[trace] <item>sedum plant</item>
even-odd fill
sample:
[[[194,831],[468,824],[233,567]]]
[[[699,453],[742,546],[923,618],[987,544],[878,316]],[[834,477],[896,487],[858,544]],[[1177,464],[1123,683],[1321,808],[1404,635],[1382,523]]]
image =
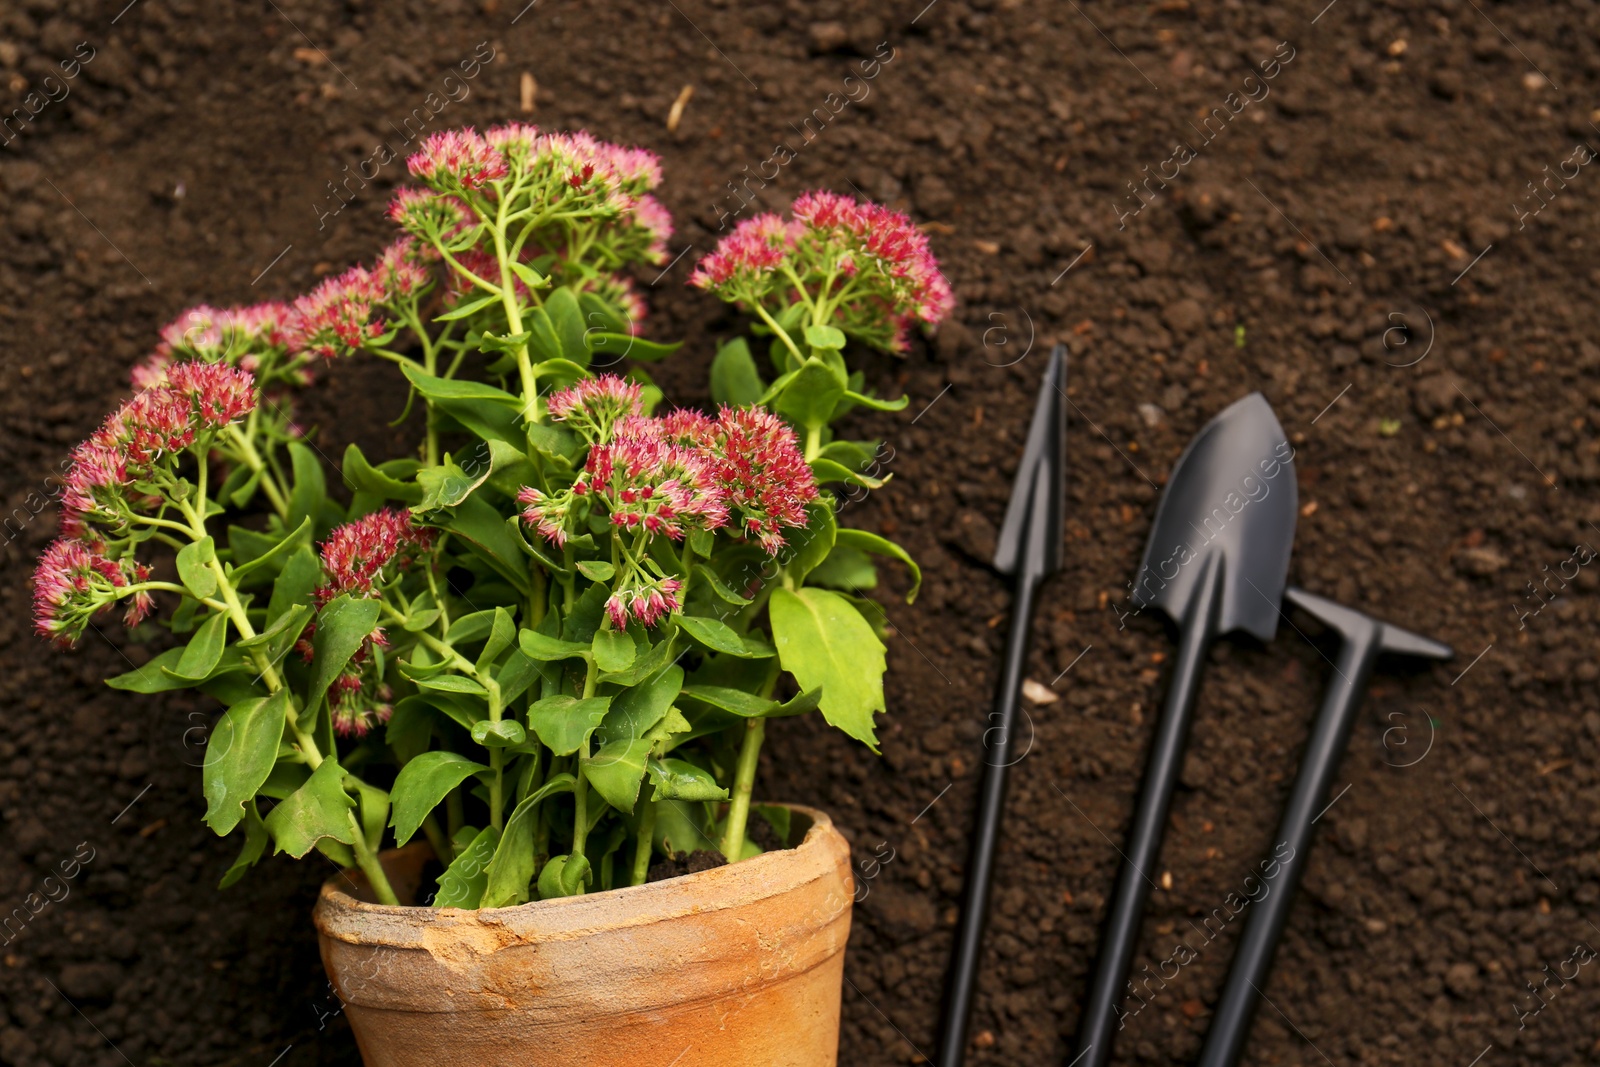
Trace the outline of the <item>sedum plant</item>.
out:
[[[877,443],[839,438],[833,428],[851,410],[903,408],[868,394],[844,357],[850,340],[891,352],[948,313],[952,297],[922,237],[901,214],[824,192],[802,195],[789,218],[749,219],[701,261],[691,281],[751,314],[751,336],[722,344],[710,369],[715,413],[669,408],[643,367],[677,349],[640,335],[645,307],[626,271],[665,262],[671,220],[651,193],[661,179],[656,156],[573,134],[511,126],[436,134],[408,164],[418,184],[398,193],[388,213],[403,233],[374,263],[330,278],[290,305],[193,310],[163,331],[161,345],[133,374],[136,391],[75,454],[63,500],[62,535],[42,556],[33,585],[38,632],[69,646],[115,607],[139,637],[156,614],[183,642],[108,684],[138,694],[197,688],[223,704],[202,768],[207,824],[244,842],[222,884],[232,884],[269,849],[301,858],[313,849],[365,872],[380,903],[398,903],[376,854],[423,835],[442,864],[432,904],[484,908],[643,883],[657,858],[704,850],[734,862],[760,853],[751,825],[754,780],[767,719],[813,713],[874,749],[885,663],[874,556],[917,567],[899,545],[835,521],[839,491],[883,484],[865,473]],[[375,461],[350,445],[339,467],[349,504],[334,501],[320,452],[291,415],[294,396],[328,360],[384,359],[404,377],[414,453]],[[784,809],[755,808],[786,838]]]

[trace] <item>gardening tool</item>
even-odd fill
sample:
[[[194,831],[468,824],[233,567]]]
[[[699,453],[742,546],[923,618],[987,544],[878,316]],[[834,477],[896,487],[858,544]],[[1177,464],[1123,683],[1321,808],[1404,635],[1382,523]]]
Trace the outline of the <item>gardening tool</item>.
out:
[[[1293,587],[1285,599],[1340,635],[1341,649],[1320,710],[1308,738],[1300,770],[1279,827],[1273,858],[1261,867],[1269,890],[1253,904],[1198,1063],[1202,1067],[1231,1067],[1239,1059],[1296,890],[1308,859],[1314,824],[1325,810],[1326,798],[1376,662],[1384,654],[1440,660],[1451,658],[1452,650],[1444,644],[1368,617],[1363,613]],[[1264,874],[1272,864],[1280,866],[1274,878]]]
[[[975,985],[1009,767],[1036,593],[1043,580],[1061,566],[1063,532],[1066,349],[1057,344],[1045,370],[1013,490],[998,539],[994,568],[1015,578],[1015,594],[1005,656],[994,710],[984,736],[987,753],[965,883],[963,906],[952,953],[940,1047],[940,1067],[957,1067],[964,1062],[967,1029]]]
[[[1229,406],[1201,430],[1177,461],[1161,499],[1132,595],[1137,608],[1157,607],[1178,625],[1178,648],[1167,697],[1155,733],[1077,1037],[1075,1067],[1099,1067],[1109,1060],[1121,999],[1185,747],[1191,716],[1209,646],[1220,636],[1240,630],[1266,642],[1276,633],[1297,515],[1297,495],[1290,446],[1267,401],[1254,392]]]

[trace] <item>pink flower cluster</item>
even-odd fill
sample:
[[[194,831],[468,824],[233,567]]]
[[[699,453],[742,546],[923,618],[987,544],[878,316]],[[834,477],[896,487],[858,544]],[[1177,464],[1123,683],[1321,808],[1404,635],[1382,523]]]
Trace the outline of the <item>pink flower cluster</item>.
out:
[[[841,328],[892,350],[904,349],[909,328],[916,323],[936,324],[948,316],[954,305],[953,291],[941,272],[925,235],[904,214],[871,202],[859,202],[829,191],[804,192],[794,203],[791,222],[771,213],[745,220],[699,263],[689,283],[733,301],[757,300],[789,291],[797,277],[807,298],[820,294],[822,285],[831,275],[848,293],[840,308]]]
[[[760,408],[738,409],[725,406],[721,409],[710,448],[717,461],[714,476],[730,509],[738,513],[746,535],[759,541],[769,554],[776,554],[784,544],[783,528],[803,528],[807,523],[806,505],[817,497],[816,483],[792,429],[780,418]]]
[[[336,678],[328,693],[334,730],[341,736],[359,739],[366,736],[375,725],[387,723],[393,715],[392,690],[380,681],[367,682],[360,671],[347,671]]]
[[[736,519],[739,531],[774,554],[785,544],[784,529],[803,528],[808,522],[807,504],[817,496],[816,482],[793,431],[780,418],[759,409],[722,408],[715,419],[683,409],[658,418],[640,415],[639,386],[609,375],[583,381],[551,397],[550,410],[557,419],[584,427],[592,443],[583,469],[569,490],[551,494],[528,486],[519,495],[525,521],[558,547],[567,543],[585,513],[582,504],[601,505],[612,526],[678,540],[694,529],[716,530]],[[612,598],[648,625],[675,608],[675,589],[633,572]]]
[[[149,568],[130,560],[112,560],[106,557],[98,545],[71,538],[62,538],[53,542],[42,555],[34,576],[33,606],[36,633],[66,648],[74,644],[97,612],[110,605],[130,583],[142,581],[149,577]],[[149,592],[140,591],[130,595],[125,615],[125,623],[131,627],[144,619],[154,607]]]
[[[169,365],[161,382],[142,390],[110,416],[95,433],[75,450],[63,496],[61,528],[71,537],[83,533],[85,517],[100,510],[95,490],[121,491],[135,480],[128,468],[146,468],[158,458],[188,448],[201,432],[220,428],[254,411],[256,400],[253,376],[247,371],[224,365],[189,362]]]
[[[642,412],[642,387],[612,374],[579,380],[569,388],[552,393],[546,401],[550,418],[564,423],[581,433],[592,444],[609,438],[616,423]]]
[[[616,629],[625,630],[630,613],[645,626],[653,626],[663,618],[681,609],[682,605],[681,595],[682,583],[675,578],[650,578],[642,576],[612,594],[607,600],[605,609]]]
[[[156,350],[129,373],[135,389],[144,389],[165,383],[167,370],[173,363],[190,360],[208,363],[227,362],[254,373],[259,364],[259,350],[286,347],[292,309],[282,302],[267,302],[238,308],[220,309],[200,305],[185,312],[162,329]]]
[[[337,276],[324,280],[312,292],[297,299],[293,306],[294,314],[289,326],[290,346],[293,351],[307,352],[329,359],[352,353],[365,343],[383,334],[386,328],[385,321],[374,317],[375,307],[388,299],[389,294],[379,274],[358,265]]]
[[[470,127],[434,133],[407,162],[411,174],[441,191],[474,190],[517,173],[537,175],[544,169],[570,188],[605,194],[616,192],[636,197],[658,186],[662,178],[659,157],[648,151],[603,142],[585,131],[544,133],[531,124],[512,123],[490,129],[481,135]]]
[[[314,593],[319,608],[338,596],[347,594],[360,598],[374,596],[377,583],[390,563],[399,561],[402,565],[433,543],[433,530],[412,525],[409,515],[391,508],[384,508],[333,529],[322,547],[321,554],[324,582]]]
[[[613,440],[591,447],[584,470],[571,488],[576,497],[592,496],[605,505],[611,524],[629,530],[639,529],[679,540],[692,528],[718,529],[726,523],[727,517],[708,457],[696,450],[669,443],[658,432],[655,420],[635,419]]]
[[[706,290],[732,291],[736,286],[755,285],[791,261],[803,229],[798,223],[785,221],[775,214],[761,214],[739,223],[731,234],[721,240],[714,251],[702,258],[690,278],[690,284]]]
[[[411,174],[440,188],[478,189],[489,183],[506,177],[509,172],[505,156],[486,139],[468,127],[463,129],[440,131],[430,136],[419,151],[406,161]]]

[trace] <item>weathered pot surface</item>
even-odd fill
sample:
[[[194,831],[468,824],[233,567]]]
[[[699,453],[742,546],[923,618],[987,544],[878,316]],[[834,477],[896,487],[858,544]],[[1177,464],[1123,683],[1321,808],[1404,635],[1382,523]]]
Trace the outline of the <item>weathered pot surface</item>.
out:
[[[323,960],[369,1067],[832,1067],[836,1062],[841,985],[853,894],[847,843],[823,812],[791,805],[798,846],[693,875],[602,893],[486,910],[384,906],[356,899],[369,892],[360,872],[350,871],[324,884],[314,913]],[[383,862],[400,899],[413,899],[432,851],[420,844],[382,854]]]

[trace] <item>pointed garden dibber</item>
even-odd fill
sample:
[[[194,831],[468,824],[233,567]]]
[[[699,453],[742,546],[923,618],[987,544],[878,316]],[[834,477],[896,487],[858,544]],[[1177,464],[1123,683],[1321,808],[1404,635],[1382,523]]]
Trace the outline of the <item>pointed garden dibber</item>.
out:
[[[976,983],[997,842],[1000,834],[1007,770],[1013,761],[1012,746],[1036,595],[1044,579],[1060,568],[1062,559],[1065,458],[1065,413],[1066,349],[1057,344],[1045,370],[1013,490],[999,536],[994,565],[997,572],[1014,577],[1015,593],[1006,650],[994,709],[984,732],[986,756],[966,877],[961,915],[953,948],[939,1048],[939,1067],[957,1067],[964,1062],[967,1030]]]

